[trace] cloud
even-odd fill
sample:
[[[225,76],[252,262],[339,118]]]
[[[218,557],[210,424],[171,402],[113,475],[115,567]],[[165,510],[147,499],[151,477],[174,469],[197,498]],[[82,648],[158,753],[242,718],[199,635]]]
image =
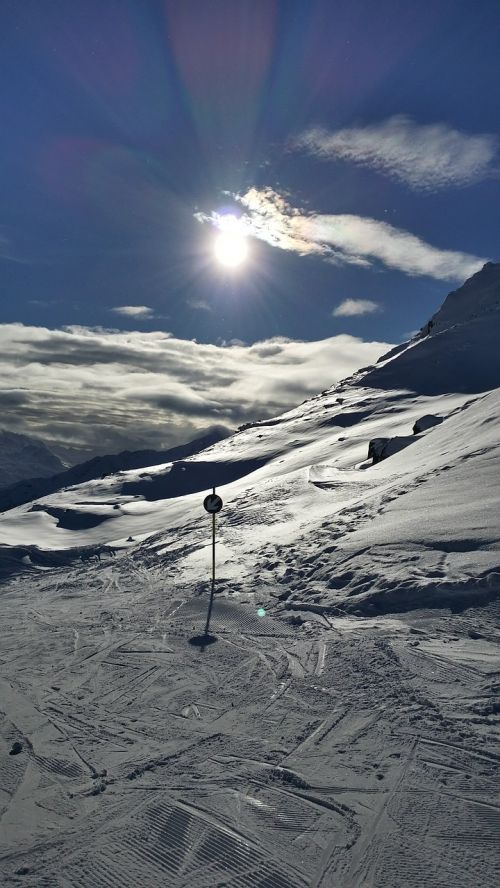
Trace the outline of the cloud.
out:
[[[381,306],[376,301],[361,299],[346,299],[333,310],[332,315],[336,317],[344,317],[357,316],[376,312],[381,310]]]
[[[235,197],[246,210],[242,221],[248,234],[260,239],[275,247],[305,255],[317,255],[337,264],[353,264],[368,267],[377,262],[412,276],[425,275],[440,280],[463,281],[479,270],[488,260],[462,252],[440,249],[429,244],[411,233],[375,219],[345,214],[322,214],[306,213],[294,207],[281,195],[269,188],[259,189],[251,188],[245,194]],[[213,216],[198,214],[202,221],[213,223]]]
[[[213,309],[209,302],[205,299],[193,297],[186,300],[186,303],[188,307],[194,310],[199,310],[211,312]]]
[[[344,160],[371,167],[417,190],[435,190],[448,187],[467,186],[494,173],[493,162],[497,152],[497,139],[491,134],[470,135],[454,129],[443,123],[420,125],[404,115],[397,115],[377,124],[365,127],[344,129],[332,132],[319,128],[309,129],[293,141],[291,147],[327,160]]]
[[[8,409],[29,403],[29,396],[27,392],[22,390],[11,388],[13,389],[8,389],[0,390],[0,406]]]
[[[140,306],[133,306],[130,305],[126,306],[118,306],[109,310],[120,315],[137,319],[145,319],[153,317],[153,311],[150,307],[142,305]]]
[[[251,420],[272,417],[352,373],[358,367],[373,363],[390,347],[387,343],[367,342],[346,334],[315,342],[302,342],[279,337],[249,345],[237,342],[215,345],[183,340],[163,332],[130,332],[74,327],[55,330],[18,324],[0,325],[0,403],[6,406],[1,425],[9,430],[41,438],[59,455],[74,461],[94,455],[148,447],[165,448],[187,441],[215,424],[232,428]]]

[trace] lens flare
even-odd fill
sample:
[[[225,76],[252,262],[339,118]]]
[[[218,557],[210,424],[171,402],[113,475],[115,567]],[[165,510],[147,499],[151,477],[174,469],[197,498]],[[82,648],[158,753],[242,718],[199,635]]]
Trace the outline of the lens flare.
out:
[[[215,240],[214,247],[216,258],[220,264],[227,268],[236,268],[245,262],[248,255],[248,244],[246,235],[243,224],[236,216],[228,214],[220,217],[218,224],[219,232]]]

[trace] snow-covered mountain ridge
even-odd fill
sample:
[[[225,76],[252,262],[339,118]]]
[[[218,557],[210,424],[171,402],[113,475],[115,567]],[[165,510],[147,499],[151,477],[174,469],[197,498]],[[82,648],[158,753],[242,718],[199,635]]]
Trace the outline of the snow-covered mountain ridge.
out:
[[[63,463],[48,448],[43,442],[38,439],[0,429],[0,490],[23,479],[37,476],[48,477],[64,469]]]
[[[422,328],[421,335],[426,335],[430,332],[436,333],[446,329],[456,324],[462,324],[493,312],[500,312],[500,264],[489,262],[458,289],[449,293],[440,309],[435,313],[427,324]],[[495,325],[495,318],[491,321]]]

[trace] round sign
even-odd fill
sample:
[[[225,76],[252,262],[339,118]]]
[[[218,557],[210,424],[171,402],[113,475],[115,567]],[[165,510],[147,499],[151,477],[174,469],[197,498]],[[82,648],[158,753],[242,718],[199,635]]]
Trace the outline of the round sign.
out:
[[[222,509],[223,503],[222,499],[216,494],[212,493],[205,497],[203,504],[206,511],[213,514],[218,512]]]

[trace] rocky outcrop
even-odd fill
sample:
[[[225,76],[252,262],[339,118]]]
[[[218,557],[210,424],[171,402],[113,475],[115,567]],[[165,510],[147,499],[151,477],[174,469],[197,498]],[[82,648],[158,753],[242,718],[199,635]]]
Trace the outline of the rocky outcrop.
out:
[[[416,421],[413,426],[413,434],[415,435],[425,431],[443,422],[443,417],[438,416],[431,414],[426,414]]]
[[[380,438],[372,439],[369,444],[368,457],[372,459],[372,466],[404,449],[414,442],[415,438],[411,436],[397,436],[392,438]]]
[[[369,441],[368,454],[368,459],[372,459],[372,465],[374,465],[381,461],[384,457],[383,456],[384,447],[387,445],[390,440],[389,438],[376,438]]]

